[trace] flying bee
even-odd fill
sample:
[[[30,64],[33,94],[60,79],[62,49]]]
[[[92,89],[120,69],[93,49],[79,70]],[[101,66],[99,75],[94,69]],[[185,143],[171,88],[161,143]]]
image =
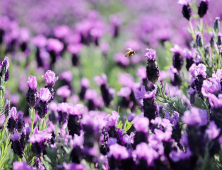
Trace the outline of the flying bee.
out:
[[[125,57],[129,57],[130,58],[135,55],[136,57],[136,55],[135,51],[130,48],[128,48],[126,54],[125,52]]]

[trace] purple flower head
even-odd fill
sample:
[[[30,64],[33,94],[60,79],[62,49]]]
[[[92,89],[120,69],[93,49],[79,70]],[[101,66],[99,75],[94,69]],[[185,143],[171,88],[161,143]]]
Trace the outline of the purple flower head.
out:
[[[66,70],[62,72],[61,72],[59,76],[60,78],[61,79],[67,81],[67,82],[71,82],[73,78],[73,75],[71,71],[67,70]]]
[[[96,76],[95,75],[94,80],[97,84],[97,85],[102,86],[100,85],[106,84],[107,80],[107,77],[103,72],[100,78],[100,76]]]
[[[112,127],[112,126],[116,126],[119,118],[120,117],[118,113],[116,111],[112,111],[112,115],[107,115],[104,119],[106,122],[107,126]]]
[[[170,66],[169,71],[173,73],[177,73],[178,72],[177,69],[172,66]],[[172,76],[172,78],[173,78],[173,77]]]
[[[9,67],[9,58],[5,56],[3,63],[4,65],[5,63],[6,69],[7,71]]]
[[[196,92],[193,88],[189,88],[187,91],[190,95],[195,93]]]
[[[71,105],[68,106],[67,111],[70,115],[80,115],[80,110],[84,108],[84,105],[80,104],[76,104],[75,106]]]
[[[57,53],[61,52],[64,46],[63,43],[62,43],[58,40],[57,39],[49,38],[47,42],[47,50],[50,51],[55,51]]]
[[[31,128],[30,128],[28,123],[26,123],[25,126],[25,131],[26,135],[29,135],[31,132]]]
[[[207,131],[205,131],[208,136],[211,140],[216,138],[219,134],[220,133],[220,129],[218,128],[217,127],[214,121],[211,121],[209,127],[208,125],[208,129],[205,130]]]
[[[27,42],[28,41],[30,37],[30,33],[28,29],[26,28],[21,28],[20,31],[20,41],[23,42]]]
[[[125,66],[129,65],[130,60],[128,59],[130,58],[125,57],[125,54],[123,53],[118,53],[114,55],[114,61],[115,61],[123,66]]]
[[[130,134],[131,135],[125,134],[123,137],[123,139],[125,143],[129,144],[133,144],[134,143],[134,139],[135,135],[132,131]]]
[[[133,122],[134,127],[136,130],[137,131],[141,131],[147,133],[148,131],[149,123],[149,119],[145,117],[136,116],[133,121],[134,123]]]
[[[54,112],[58,111],[57,110],[57,103],[53,101],[49,104],[49,109]]]
[[[206,66],[203,64],[199,64],[198,67],[195,63],[193,64],[192,65],[189,69],[189,71],[193,77],[197,77],[198,75],[202,75],[204,79],[205,78],[207,77],[206,72]]]
[[[17,118],[19,119],[23,119],[23,117],[24,113],[22,111],[18,111],[20,112],[17,112]]]
[[[128,97],[131,93],[131,89],[127,87],[122,87],[118,93],[117,91],[117,95],[123,97]]]
[[[156,51],[152,49],[146,49],[146,53],[144,57],[145,57],[150,60],[155,60],[156,55]]]
[[[61,25],[63,26],[57,26],[54,30],[54,35],[58,38],[64,38],[68,36],[70,32],[70,28],[66,25]]]
[[[138,68],[137,74],[136,72],[137,76],[138,76],[142,79],[146,79],[147,78],[146,69],[145,67],[141,66]]]
[[[72,54],[78,54],[81,50],[83,46],[80,44],[70,44],[69,46],[68,44],[67,50]]]
[[[177,2],[181,5],[188,5],[191,0],[180,0]]]
[[[68,86],[69,85],[65,85],[63,86],[59,88],[58,87],[56,94],[57,92],[57,95],[61,96],[63,98],[68,98],[70,96],[71,92],[71,91]]]
[[[88,88],[90,86],[90,82],[88,78],[85,77],[81,78],[81,82],[80,80],[81,86],[82,86],[86,88]]]
[[[184,58],[191,59],[193,58],[192,52],[187,49],[184,49],[183,51],[183,55],[182,55]]]
[[[72,163],[68,164],[65,162],[64,161],[63,166],[65,169],[66,170],[87,170],[86,166],[83,164],[82,163],[78,164]]]
[[[188,137],[187,133],[184,133],[181,137],[180,142],[182,146],[187,147],[189,146]]]
[[[158,158],[158,153],[152,148],[145,143],[141,143],[137,145],[135,150],[133,151],[137,158],[140,159],[144,159],[146,160],[148,165],[152,165],[154,160],[157,158]]]
[[[51,137],[51,133],[48,133],[48,132],[44,130],[45,131],[38,131],[38,130],[37,126],[36,128],[34,128],[33,132],[35,133],[31,136],[30,137],[29,141],[30,143],[34,143],[37,142],[38,143],[46,141],[51,139],[52,135]]]
[[[133,121],[134,117],[135,119],[136,114],[134,113],[129,113],[127,118],[129,122]]]
[[[21,161],[22,162],[16,161],[13,163],[13,170],[30,170],[34,169],[25,162]]]
[[[117,143],[117,139],[115,138],[110,137],[107,142],[108,147],[110,147],[112,145]]]
[[[169,157],[175,162],[179,162],[177,161],[182,160],[190,158],[190,157],[192,154],[192,153],[188,147],[186,150],[186,152],[183,152],[183,151],[179,149],[177,152],[173,150],[173,151],[170,152]]]
[[[127,150],[126,151],[126,147],[120,145],[116,143],[116,144],[111,145],[110,147],[109,156],[113,156],[114,158],[118,160],[121,159],[127,159],[129,156],[129,154]]]
[[[221,90],[221,87],[220,80],[215,78],[209,78],[210,81],[206,80],[203,81],[202,89],[201,90],[202,94],[207,97],[208,94],[211,93],[216,93]]]
[[[154,98],[157,90],[157,86],[155,85],[154,84],[155,88],[153,91],[147,91],[146,93],[145,86],[141,85],[141,91],[139,91],[135,92],[135,97],[139,99],[150,98]]]
[[[37,93],[37,97],[41,98],[39,99],[42,100],[44,102],[48,102],[51,98],[51,94],[48,88],[41,88]]]
[[[222,106],[222,96],[220,93],[218,97],[218,98],[213,94],[208,94],[207,96],[210,104],[212,108],[218,108]]]
[[[118,19],[120,18],[115,15],[111,15],[110,18],[109,18],[111,23],[115,26],[119,26],[121,23],[120,19]]]
[[[15,141],[18,140],[19,140],[20,136],[21,135],[17,132],[14,132],[14,134],[10,136],[11,140]]]
[[[89,100],[93,100],[97,98],[98,95],[96,90],[92,89],[87,89],[84,97]]]
[[[71,143],[74,149],[76,146],[82,146],[84,142],[83,134],[79,134],[81,135],[79,136],[75,134],[74,133],[73,141],[72,139]]]
[[[39,48],[44,47],[45,47],[47,43],[47,38],[46,40],[45,36],[41,35],[39,35],[37,36],[32,39],[32,43],[37,47]]]
[[[176,44],[175,44],[173,48],[170,49],[170,53],[171,52],[175,54],[182,54],[182,50],[181,47]]]
[[[215,71],[212,75],[213,78],[216,78],[220,80],[221,82],[222,76],[222,69],[217,69],[216,74]]]
[[[68,108],[71,106],[67,103],[61,102],[63,103],[59,103],[57,106],[57,111],[60,111],[66,113],[68,109]]]
[[[30,89],[35,90],[37,87],[37,80],[35,76],[29,76],[27,83],[27,84]]]
[[[207,111],[205,110],[200,109],[193,107],[189,110],[184,112],[184,114],[182,118],[182,121],[188,125],[197,125],[202,126],[207,124],[208,120]]]
[[[141,48],[141,43],[139,41],[135,40],[130,40],[126,41],[124,45],[125,49],[129,48],[129,47],[135,51],[139,51]]]
[[[11,118],[16,119],[17,111],[16,107],[12,107],[10,111],[9,117],[13,117]]]
[[[49,70],[45,73],[46,74],[41,77],[44,78],[46,81],[47,85],[54,85],[57,80],[58,80],[58,76],[56,77],[54,72],[50,70]]]

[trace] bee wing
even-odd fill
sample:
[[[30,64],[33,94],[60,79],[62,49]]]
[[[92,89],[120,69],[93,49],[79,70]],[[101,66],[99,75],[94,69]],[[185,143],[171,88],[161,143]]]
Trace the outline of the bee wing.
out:
[[[131,48],[127,48],[127,51],[132,51],[132,49]]]

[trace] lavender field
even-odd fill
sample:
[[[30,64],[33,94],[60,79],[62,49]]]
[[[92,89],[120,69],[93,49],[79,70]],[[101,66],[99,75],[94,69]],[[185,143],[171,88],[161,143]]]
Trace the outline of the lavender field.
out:
[[[222,9],[222,0],[46,0],[0,0],[0,169],[13,170],[218,170],[222,169],[222,31],[221,27]]]

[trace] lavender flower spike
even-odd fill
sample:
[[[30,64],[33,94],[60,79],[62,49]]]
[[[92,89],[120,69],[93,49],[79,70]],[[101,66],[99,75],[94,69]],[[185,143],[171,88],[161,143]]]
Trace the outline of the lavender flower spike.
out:
[[[150,60],[155,60],[156,55],[156,51],[152,49],[148,49],[147,47],[146,52],[146,53],[144,57],[145,57]]]
[[[46,74],[41,77],[44,78],[46,81],[47,85],[54,85],[57,80],[58,80],[58,76],[56,77],[54,72],[50,70],[49,70],[45,73]]]
[[[29,76],[27,83],[28,87],[33,90],[35,90],[37,87],[37,81],[35,76]]]
[[[50,93],[49,89],[45,88],[41,88],[39,92],[37,93],[37,97],[39,97],[41,101],[46,102],[48,102],[49,101],[51,97],[51,93]]]

